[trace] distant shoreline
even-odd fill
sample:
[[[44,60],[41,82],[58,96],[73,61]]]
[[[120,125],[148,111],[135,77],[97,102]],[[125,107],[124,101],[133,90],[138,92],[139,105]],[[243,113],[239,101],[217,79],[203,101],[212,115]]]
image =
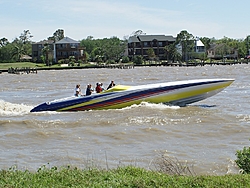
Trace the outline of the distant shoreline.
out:
[[[169,66],[174,67],[172,66],[187,67],[206,66],[223,65],[227,65],[244,64],[248,64],[248,61],[245,61],[241,62],[187,62],[189,63],[184,62],[170,63],[166,62],[158,63],[153,63],[137,65],[116,64],[102,65],[81,66],[71,66],[53,67],[33,67],[29,69],[34,69],[38,71],[43,70],[60,70],[79,69],[84,69],[101,68],[120,69],[129,69],[137,67],[148,67],[165,66]],[[7,69],[0,69],[0,73],[4,72],[8,72],[10,68],[5,68]],[[17,69],[23,69],[18,67]]]

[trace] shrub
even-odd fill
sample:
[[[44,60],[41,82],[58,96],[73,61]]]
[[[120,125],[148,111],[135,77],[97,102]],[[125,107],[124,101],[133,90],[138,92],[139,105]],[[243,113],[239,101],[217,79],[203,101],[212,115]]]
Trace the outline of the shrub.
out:
[[[66,61],[63,59],[59,60],[58,59],[58,64],[62,64]]]
[[[77,60],[77,66],[82,66],[80,65],[84,62],[81,60]]]
[[[139,65],[143,64],[143,57],[141,56],[135,56],[133,59],[133,61],[134,63]]]
[[[244,147],[243,150],[237,150],[236,153],[237,159],[235,161],[239,168],[243,170],[242,173],[244,173],[249,174],[250,172],[250,147]]]
[[[122,59],[123,64],[124,63],[128,63],[129,61],[129,57],[127,56],[123,56]]]
[[[115,64],[116,63],[115,60],[107,60],[106,64]]]
[[[159,153],[159,157],[152,161],[151,165],[154,165],[150,168],[154,167],[157,172],[159,172],[171,175],[187,175],[192,176],[196,174],[193,169],[193,165],[188,163],[187,161],[181,161],[174,157],[169,156],[165,153]]]

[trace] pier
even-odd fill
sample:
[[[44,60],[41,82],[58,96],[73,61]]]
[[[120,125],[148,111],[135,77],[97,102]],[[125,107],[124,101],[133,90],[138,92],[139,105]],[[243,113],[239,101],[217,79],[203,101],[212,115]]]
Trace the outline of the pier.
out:
[[[109,64],[105,65],[102,65],[99,67],[103,68],[118,69],[133,69],[134,68],[134,64]]]
[[[26,67],[20,68],[12,68],[12,67],[8,69],[8,73],[11,74],[28,74],[33,73],[37,74],[37,69],[35,68]]]
[[[149,62],[145,64],[137,65],[135,66],[171,66],[188,67],[205,66],[206,64],[206,66],[223,65],[229,65],[244,64],[248,64],[248,61],[241,61],[225,62],[227,61],[223,62],[224,61],[218,62],[214,61],[208,62],[202,62],[204,61],[198,62],[170,62],[164,61],[162,62]]]

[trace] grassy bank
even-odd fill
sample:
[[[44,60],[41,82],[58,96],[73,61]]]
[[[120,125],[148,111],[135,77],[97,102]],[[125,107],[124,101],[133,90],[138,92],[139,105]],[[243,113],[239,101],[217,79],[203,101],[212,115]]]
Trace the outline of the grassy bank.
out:
[[[55,64],[50,66],[46,66],[45,64],[40,64],[28,62],[18,62],[14,63],[0,63],[0,71],[5,72],[7,72],[9,68],[10,69],[20,69],[25,68],[27,67],[31,69],[42,70],[53,70],[70,69],[74,69],[99,68],[122,68],[128,67],[134,64],[132,62],[120,65],[118,64],[111,65],[113,64],[108,65],[104,65],[102,64],[98,65],[94,63],[88,63],[82,64],[80,65],[76,64],[73,66],[64,66],[59,64]]]
[[[131,66],[134,66],[133,62],[118,64],[106,64],[108,65],[100,64],[98,65],[94,63],[85,63],[80,65],[76,64],[73,66],[62,66],[59,64],[55,64],[50,66],[46,66],[46,65],[42,63],[22,62],[16,62],[14,63],[0,63],[0,71],[5,72],[10,68],[25,68],[23,67],[35,68],[38,70],[43,70],[52,69],[56,70],[65,69],[70,69],[75,68],[73,69],[92,68],[131,68]],[[218,65],[225,65],[244,64],[248,64],[248,61],[245,60],[241,62],[229,61],[229,60],[226,62],[217,61],[209,62],[180,62],[172,63],[153,61],[146,61],[142,63],[144,64],[136,65],[137,66],[158,66],[162,65],[167,66],[191,66]]]
[[[0,70],[8,70],[8,68],[12,68],[10,67],[15,68],[29,67],[32,68],[43,67],[44,66],[43,64],[39,64],[28,62],[16,62],[14,63],[0,63]]]
[[[21,68],[26,67],[40,69],[59,69],[64,68],[62,69],[69,68],[73,68],[71,67],[61,67],[61,65],[57,64],[50,66],[46,66],[45,64],[41,63],[24,62],[18,62],[14,63],[0,63],[0,70],[8,70],[10,68]],[[94,65],[88,64],[83,64],[79,67],[85,67],[92,66]],[[78,67],[80,66],[76,66],[74,67]]]
[[[190,176],[170,175],[135,167],[129,166],[111,170],[102,170],[94,169],[82,170],[75,168],[70,168],[70,167],[58,169],[57,167],[47,168],[40,168],[37,172],[21,171],[13,169],[0,171],[0,187],[179,187],[218,187],[250,187],[250,175],[235,175],[213,176]]]

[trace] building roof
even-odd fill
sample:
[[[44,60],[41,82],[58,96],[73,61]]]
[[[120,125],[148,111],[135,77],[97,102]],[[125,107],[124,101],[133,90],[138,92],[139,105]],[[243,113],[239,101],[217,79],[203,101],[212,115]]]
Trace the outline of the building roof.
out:
[[[55,43],[55,44],[59,44],[72,43],[80,43],[80,42],[72,39],[68,37],[64,37],[64,38],[56,42]]]
[[[128,41],[129,43],[134,42],[147,41],[151,41],[155,40],[160,41],[170,41],[174,42],[175,40],[176,39],[172,36],[160,35],[140,35],[136,36],[133,36],[129,37]]]
[[[22,60],[31,60],[33,58],[31,56],[27,55],[23,55],[19,58]]]
[[[204,46],[204,45],[201,40],[197,40],[196,42],[196,46]]]
[[[41,41],[34,44],[53,44],[55,42],[52,40],[45,40]]]
[[[207,50],[211,50],[209,51],[214,50],[215,50],[222,47],[223,46],[225,45],[223,44],[217,44],[213,43],[215,44],[211,44],[210,48]]]

